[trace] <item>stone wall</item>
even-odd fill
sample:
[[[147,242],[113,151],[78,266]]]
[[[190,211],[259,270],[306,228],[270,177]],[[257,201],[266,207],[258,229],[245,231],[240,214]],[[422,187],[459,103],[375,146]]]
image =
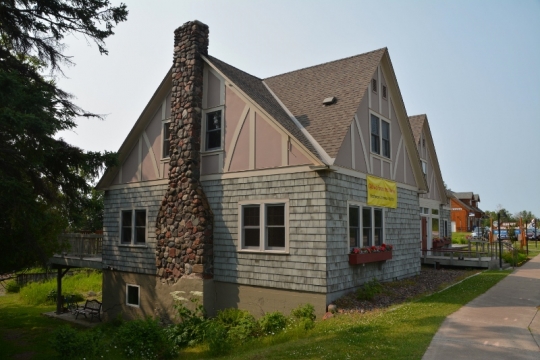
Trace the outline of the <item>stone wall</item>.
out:
[[[152,224],[158,213],[162,196],[168,185],[145,185],[136,187],[128,187],[106,191],[104,197],[104,224],[103,263],[104,267],[110,266],[116,270],[146,274],[155,274],[155,258],[154,249],[156,245],[156,239]],[[145,245],[141,246],[125,245],[120,244],[120,216],[121,210],[130,210],[133,209],[147,210],[147,236]]]
[[[213,217],[200,182],[200,155],[202,119],[203,71],[204,61],[200,55],[208,55],[208,26],[197,21],[192,21],[186,23],[175,31],[175,44],[172,74],[171,119],[170,127],[171,131],[170,144],[169,184],[162,201],[156,224],[157,243],[155,263],[158,275],[163,278],[174,279],[194,273],[211,277],[212,271],[212,229]]]
[[[320,293],[326,293],[326,230],[325,182],[317,172],[309,172],[261,176],[245,178],[204,181],[203,186],[214,214],[214,280],[219,282]],[[289,199],[289,254],[256,253],[242,252],[238,250],[238,224],[239,200]]]
[[[416,192],[398,187],[398,207],[394,209],[385,209],[385,242],[394,246],[393,258],[383,263],[371,263],[363,265],[349,265],[348,260],[349,247],[348,236],[347,201],[356,201],[365,204],[367,200],[366,185],[366,180],[338,173],[332,173],[325,177],[328,191],[326,208],[328,230],[327,241],[327,272],[328,276],[327,283],[328,301],[332,301],[344,293],[353,289],[374,278],[383,281],[405,278],[420,273],[420,235],[419,200]]]

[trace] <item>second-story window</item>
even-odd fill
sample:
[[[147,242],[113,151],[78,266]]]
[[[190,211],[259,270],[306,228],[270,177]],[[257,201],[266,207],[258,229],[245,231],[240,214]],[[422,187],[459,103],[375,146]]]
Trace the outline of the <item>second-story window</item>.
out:
[[[221,110],[206,113],[206,118],[205,123],[206,127],[205,150],[212,150],[221,149],[222,144],[221,143],[222,116]]]
[[[390,130],[390,123],[372,114],[371,115],[371,152],[389,158],[391,157]]]

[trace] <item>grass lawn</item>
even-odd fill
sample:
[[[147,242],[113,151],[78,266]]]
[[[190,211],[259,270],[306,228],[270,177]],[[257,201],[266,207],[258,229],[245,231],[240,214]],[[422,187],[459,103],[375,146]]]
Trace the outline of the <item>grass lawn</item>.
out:
[[[468,240],[465,238],[471,234],[470,232],[453,232],[452,235],[452,243],[457,244],[468,244]]]
[[[309,332],[284,333],[276,336],[255,340],[234,349],[234,354],[224,359],[314,359],[327,359],[369,358],[376,359],[420,359],[425,352],[432,338],[445,318],[473,299],[482,294],[510,273],[510,271],[487,271],[469,278],[446,290],[410,303],[396,306],[386,310],[361,315],[357,314],[341,315],[331,319],[317,322],[315,328]],[[205,358],[204,347],[186,349],[179,358],[196,359]]]
[[[54,358],[55,354],[51,348],[49,343],[50,339],[50,333],[57,328],[65,325],[63,322],[46,317],[40,314],[47,312],[54,311],[55,307],[53,304],[45,305],[27,305],[21,299],[19,294],[9,294],[0,297],[0,358],[5,359],[30,359],[37,360]]]
[[[436,331],[447,316],[486,291],[511,272],[509,271],[486,271],[469,278],[441,292],[385,310],[362,314],[342,314],[325,321],[317,321],[314,329],[307,331],[297,327],[277,335],[254,339],[235,346],[231,354],[220,358],[231,359],[336,359],[359,358],[396,359],[421,359]],[[0,295],[0,358],[35,359],[50,359],[56,356],[50,344],[51,333],[60,326],[65,326],[64,322],[44,317],[41,313],[54,310],[54,305],[28,305],[19,294]],[[193,359],[210,358],[207,345],[184,349],[178,354],[178,359]],[[110,335],[111,327],[100,326],[105,333]]]

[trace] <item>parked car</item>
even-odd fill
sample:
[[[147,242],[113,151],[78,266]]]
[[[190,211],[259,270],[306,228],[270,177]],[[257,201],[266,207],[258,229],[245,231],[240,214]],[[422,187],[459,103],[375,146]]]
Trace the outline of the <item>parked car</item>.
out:
[[[503,240],[507,240],[508,238],[508,234],[507,230],[503,230],[505,229],[501,230],[500,239]],[[498,238],[498,230],[494,230],[493,235],[494,233],[494,239],[497,240]]]
[[[526,235],[527,240],[532,240],[536,238],[535,235],[535,234],[534,230],[528,229],[527,228]]]

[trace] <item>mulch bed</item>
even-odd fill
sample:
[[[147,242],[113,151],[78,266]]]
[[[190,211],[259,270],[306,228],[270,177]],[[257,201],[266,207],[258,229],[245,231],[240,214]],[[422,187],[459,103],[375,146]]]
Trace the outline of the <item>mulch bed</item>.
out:
[[[409,301],[435,292],[444,289],[444,288],[480,271],[478,270],[448,269],[435,269],[431,267],[422,267],[421,271],[419,275],[398,281],[381,283],[382,289],[371,301],[357,299],[356,292],[352,292],[342,297],[334,302],[337,307],[339,313],[362,313],[388,307],[392,305]]]

